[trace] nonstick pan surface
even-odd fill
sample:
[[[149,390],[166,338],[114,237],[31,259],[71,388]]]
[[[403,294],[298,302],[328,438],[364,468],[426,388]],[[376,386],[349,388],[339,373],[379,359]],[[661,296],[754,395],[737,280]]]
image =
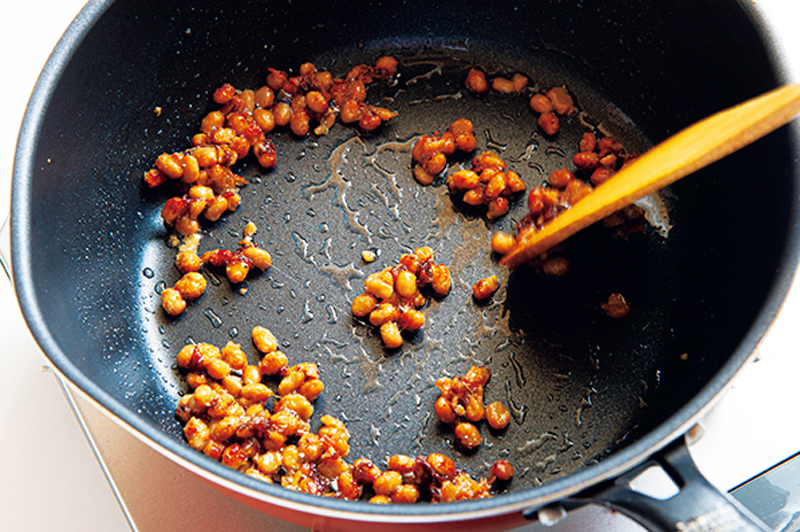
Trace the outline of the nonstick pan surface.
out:
[[[530,187],[569,162],[587,121],[618,137],[629,150],[638,151],[706,115],[774,87],[782,81],[752,12],[736,3],[700,2],[663,12],[642,2],[610,2],[600,18],[592,9],[557,2],[532,5],[443,4],[435,14],[417,5],[363,4],[357,21],[349,7],[333,2],[309,5],[255,2],[223,7],[202,3],[91,3],[61,42],[38,85],[23,128],[15,170],[12,215],[13,264],[19,298],[32,331],[58,370],[130,427],[169,452],[218,476],[270,495],[337,510],[344,502],[306,497],[247,479],[187,448],[173,414],[180,393],[187,391],[173,357],[185,342],[241,342],[257,360],[248,335],[254,324],[271,328],[291,362],[317,361],[326,385],[314,418],[328,412],[345,420],[351,432],[352,457],[445,452],[471,473],[482,476],[493,459],[509,458],[518,470],[508,495],[469,504],[480,510],[513,504],[584,483],[665,444],[708,404],[746,359],[776,313],[796,263],[797,193],[794,131],[784,129],[677,185],[658,198],[666,207],[669,236],[651,226],[643,233],[616,240],[605,227],[595,226],[571,239],[560,250],[572,264],[568,275],[550,279],[529,266],[507,274],[487,252],[490,232],[509,228],[525,211],[522,197],[506,218],[492,224],[448,194],[445,186],[420,187],[410,175],[410,148],[417,135],[445,129],[456,117],[469,117],[476,125],[480,149],[494,149],[513,164]],[[268,67],[293,70],[306,60],[339,74],[386,53],[401,60],[398,80],[370,87],[368,101],[400,111],[398,117],[371,135],[338,123],[328,136],[299,139],[286,132],[275,134],[280,166],[265,173],[250,159],[236,167],[248,180],[239,210],[206,227],[201,249],[236,246],[247,220],[259,226],[254,239],[273,254],[273,267],[234,287],[218,272],[206,271],[211,289],[176,320],[164,316],[157,293],[178,278],[159,209],[167,197],[142,187],[141,176],[160,153],[182,149],[212,106],[210,92],[225,81],[245,89],[262,85]],[[429,303],[426,326],[397,350],[385,350],[372,328],[351,317],[348,303],[360,292],[364,276],[427,244],[455,276],[452,293]],[[455,450],[451,431],[432,414],[436,377],[461,374],[474,362],[493,370],[485,399],[503,401],[513,412],[512,426],[500,433],[484,431],[485,444],[474,454]],[[473,65],[495,74],[525,73],[540,89],[566,83],[584,114],[570,118],[555,139],[541,135],[525,98],[494,94],[478,98],[462,87],[467,69]],[[476,304],[470,297],[470,284],[491,273],[500,275],[503,288],[488,304]],[[613,291],[624,294],[634,309],[624,320],[610,320],[598,307]],[[402,508],[405,513],[449,513],[447,506]],[[360,261],[365,249],[378,253],[374,264]]]

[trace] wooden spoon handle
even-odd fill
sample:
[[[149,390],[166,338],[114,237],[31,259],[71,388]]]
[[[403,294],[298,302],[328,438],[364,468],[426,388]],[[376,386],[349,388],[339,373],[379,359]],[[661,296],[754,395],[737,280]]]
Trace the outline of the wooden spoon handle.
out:
[[[530,260],[583,228],[703,167],[708,165],[751,143],[788,122],[800,112],[800,83],[784,86],[702,120],[672,136],[636,159],[569,209],[559,215],[500,261],[506,267],[513,268]]]

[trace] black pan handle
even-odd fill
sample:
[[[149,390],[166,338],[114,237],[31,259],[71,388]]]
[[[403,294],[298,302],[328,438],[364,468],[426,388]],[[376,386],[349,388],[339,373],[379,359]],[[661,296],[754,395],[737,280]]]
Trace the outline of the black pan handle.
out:
[[[691,457],[684,439],[682,436],[654,455],[644,463],[616,478],[599,484],[561,502],[561,506],[568,511],[592,503],[607,507],[628,516],[652,532],[770,532],[769,528],[733,497],[719,490],[702,476]],[[665,500],[650,497],[631,489],[631,482],[646,470],[653,466],[660,467],[670,478],[679,490],[677,494]],[[526,517],[535,517],[538,512],[531,512]]]

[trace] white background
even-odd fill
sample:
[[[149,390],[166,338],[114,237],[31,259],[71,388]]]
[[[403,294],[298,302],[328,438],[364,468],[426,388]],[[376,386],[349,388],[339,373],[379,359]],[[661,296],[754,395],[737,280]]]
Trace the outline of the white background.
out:
[[[45,363],[22,321],[10,284],[0,277],[0,395],[0,530],[7,532],[58,530],[66,532],[93,530],[111,532],[130,530],[52,373],[42,370]],[[800,294],[793,294],[763,345],[761,361],[748,366],[720,405],[712,411],[705,424],[710,430],[692,450],[702,470],[719,486],[728,489],[773,463],[774,459],[800,451],[800,424],[796,423],[796,385],[800,371]],[[4,118],[0,123],[0,220],[9,211],[9,195],[14,146],[25,105],[39,72],[56,42],[83,3],[79,0],[22,0],[4,4],[0,40],[2,80],[0,90]],[[762,0],[755,3],[762,7],[780,40],[789,51],[792,72],[800,72],[800,2],[796,0]]]

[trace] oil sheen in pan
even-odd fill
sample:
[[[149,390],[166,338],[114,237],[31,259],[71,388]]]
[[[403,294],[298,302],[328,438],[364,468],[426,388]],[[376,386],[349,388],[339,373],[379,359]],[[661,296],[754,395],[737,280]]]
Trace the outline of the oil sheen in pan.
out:
[[[316,404],[315,419],[327,412],[346,421],[351,432],[352,457],[366,456],[380,463],[387,455],[444,452],[455,457],[461,467],[480,476],[496,458],[511,459],[517,471],[513,487],[531,486],[574,470],[604,455],[626,440],[646,408],[646,389],[656,386],[652,344],[661,341],[655,336],[628,333],[644,329],[656,310],[648,304],[647,287],[624,285],[631,260],[657,263],[650,250],[658,247],[660,235],[646,234],[609,247],[609,235],[593,229],[563,247],[573,266],[564,278],[552,279],[525,268],[510,276],[489,253],[489,235],[496,230],[510,230],[525,212],[525,194],[513,200],[511,212],[496,222],[487,222],[480,213],[452,198],[442,180],[424,188],[412,178],[409,153],[418,135],[444,130],[459,116],[474,121],[479,151],[493,149],[518,171],[529,187],[542,183],[553,170],[567,166],[589,121],[622,139],[628,149],[643,150],[648,144],[632,126],[599,116],[575,115],[562,121],[562,131],[553,139],[541,135],[528,105],[529,94],[475,96],[462,86],[468,63],[438,61],[403,64],[397,83],[370,85],[367,101],[398,110],[400,115],[371,135],[338,123],[327,136],[298,139],[287,132],[273,135],[279,151],[279,166],[265,174],[254,163],[245,161],[238,169],[251,183],[242,189],[241,209],[206,229],[200,248],[234,247],[247,220],[259,226],[254,240],[273,254],[273,267],[234,288],[210,272],[210,290],[179,319],[166,324],[157,309],[157,285],[175,282],[177,271],[162,271],[141,283],[153,326],[153,363],[164,368],[165,391],[172,394],[185,387],[170,360],[186,341],[204,341],[221,345],[233,338],[257,360],[248,332],[257,324],[272,329],[291,362],[317,361],[327,388]],[[433,248],[436,261],[449,265],[454,282],[449,296],[428,300],[425,328],[407,337],[403,348],[385,351],[374,328],[352,317],[348,308],[367,275],[397,261],[400,255],[424,244]],[[486,402],[500,400],[510,408],[514,420],[506,430],[496,433],[481,423],[484,444],[468,455],[455,448],[450,427],[442,426],[431,409],[439,390],[432,385],[439,376],[463,374],[472,364],[484,364],[494,372],[485,392]],[[626,323],[610,322],[598,308],[611,291],[622,291],[635,305]],[[471,284],[491,273],[499,276],[502,288],[484,305],[471,300]],[[638,358],[637,371],[619,374],[622,351]],[[561,76],[580,104],[587,88]],[[171,256],[175,251],[160,242],[148,247],[147,253]],[[470,163],[471,154],[453,158],[448,172]],[[368,265],[360,259],[363,249],[375,251],[378,259]],[[530,70],[531,90],[549,88]]]

